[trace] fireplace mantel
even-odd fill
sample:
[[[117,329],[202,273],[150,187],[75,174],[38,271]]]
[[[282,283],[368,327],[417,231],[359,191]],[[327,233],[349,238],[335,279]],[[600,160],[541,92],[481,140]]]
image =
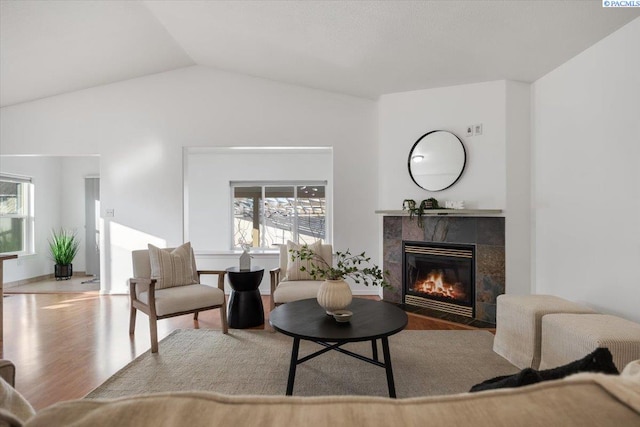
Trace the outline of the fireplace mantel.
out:
[[[500,209],[428,209],[423,212],[422,216],[493,216],[500,215],[504,212]],[[409,211],[405,210],[376,210],[374,213],[385,216],[409,216]]]

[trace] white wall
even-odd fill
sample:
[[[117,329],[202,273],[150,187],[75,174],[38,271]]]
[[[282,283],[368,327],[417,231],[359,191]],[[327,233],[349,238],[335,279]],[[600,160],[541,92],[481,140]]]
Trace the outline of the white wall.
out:
[[[640,17],[537,81],[533,86],[533,161],[535,228],[535,288],[537,293],[548,293],[585,303],[603,312],[617,314],[640,322],[640,276],[638,270],[640,255],[640,59],[637,42],[640,38]]]
[[[98,175],[99,169],[99,159],[95,157],[24,156],[11,156],[1,155],[0,160],[0,171],[32,177],[35,189],[35,197],[34,201],[35,217],[34,244],[35,254],[23,256],[16,260],[4,261],[4,283],[15,282],[29,278],[53,274],[53,262],[49,256],[48,241],[52,229],[64,228],[77,231],[81,246],[78,254],[73,263],[74,271],[85,271],[84,234],[85,215],[84,196],[84,177],[89,174]]]
[[[507,81],[505,110],[506,118],[506,192],[505,219],[505,253],[506,293],[511,294],[525,295],[533,293],[531,277],[532,273],[531,266],[531,229],[532,225],[531,208],[531,97],[531,86],[526,83]]]
[[[197,265],[202,269],[223,269],[230,266],[238,265],[239,253],[230,252],[231,230],[230,181],[300,180],[327,181],[327,206],[331,207],[333,180],[333,154],[331,149],[307,150],[233,150],[229,148],[199,148],[186,148],[185,184],[186,192],[185,203],[187,207],[185,214],[186,221],[185,240],[190,240],[196,252]],[[259,289],[262,294],[268,295],[270,291],[270,277],[267,270],[278,267],[278,254],[253,253],[252,265],[264,268],[265,272]],[[351,284],[354,294],[369,294],[376,291],[360,285]],[[202,282],[214,284],[216,277],[205,277]],[[327,236],[331,238],[331,222],[327,221]]]
[[[529,167],[530,145],[530,89],[528,84],[506,81],[482,83],[383,95],[379,101],[379,145],[378,210],[401,210],[403,199],[421,200],[432,197],[440,201],[453,200],[464,200],[466,208],[502,209],[506,218],[506,293],[531,294],[530,267],[530,178]],[[445,130],[453,132],[463,141],[468,156],[464,173],[452,187],[438,192],[431,192],[421,189],[411,180],[407,168],[407,158],[415,141],[430,130]],[[483,124],[483,134],[466,137],[466,126],[476,124]]]
[[[0,138],[3,154],[37,153],[42,154],[100,154],[101,197],[104,225],[104,243],[101,284],[103,292],[126,292],[126,279],[132,274],[130,252],[149,243],[175,245],[183,241],[182,149],[187,146],[332,146],[334,155],[334,244],[337,249],[349,248],[366,251],[375,257],[377,246],[376,196],[377,160],[375,129],[375,105],[373,101],[308,89],[194,66],[0,109]],[[115,209],[115,217],[104,217],[105,209]]]
[[[378,209],[385,210],[402,209],[402,201],[407,198],[419,201],[431,197],[441,200],[464,200],[466,208],[504,209],[506,193],[505,108],[506,87],[504,81],[491,82],[383,95],[379,101],[379,144]],[[407,168],[407,159],[412,146],[422,135],[433,130],[446,130],[454,133],[463,141],[467,155],[467,162],[464,173],[452,187],[439,192],[431,192],[421,189],[411,180]],[[466,126],[483,123],[483,134],[466,138]]]
[[[231,231],[232,225],[230,201],[231,197],[230,181],[327,181],[327,206],[331,207],[332,169],[332,154],[330,149],[308,150],[296,152],[287,152],[283,150],[259,151],[254,150],[204,149],[194,149],[187,152],[186,180],[188,207],[186,237],[199,252],[226,251],[231,249]],[[325,242],[331,243],[330,229],[328,227]]]

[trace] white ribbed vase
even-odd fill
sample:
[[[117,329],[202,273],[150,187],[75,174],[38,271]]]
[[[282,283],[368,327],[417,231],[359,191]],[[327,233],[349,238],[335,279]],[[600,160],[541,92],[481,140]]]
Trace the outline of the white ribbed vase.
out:
[[[333,311],[346,308],[352,302],[352,292],[347,282],[341,279],[335,280],[331,280],[327,279],[321,284],[317,296],[317,300],[320,306],[324,308],[327,314],[332,314]]]

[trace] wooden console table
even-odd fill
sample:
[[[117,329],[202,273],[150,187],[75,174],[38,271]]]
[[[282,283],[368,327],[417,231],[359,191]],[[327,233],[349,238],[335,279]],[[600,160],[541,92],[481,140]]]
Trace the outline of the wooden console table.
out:
[[[4,296],[3,291],[3,265],[5,260],[17,258],[17,255],[11,255],[7,256],[0,256],[0,357],[4,357],[3,348],[3,300]]]

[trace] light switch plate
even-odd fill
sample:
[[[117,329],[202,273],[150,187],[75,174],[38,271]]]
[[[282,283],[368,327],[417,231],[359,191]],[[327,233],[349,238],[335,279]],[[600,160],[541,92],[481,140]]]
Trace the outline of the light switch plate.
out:
[[[474,135],[482,135],[483,133],[483,125],[481,124],[476,124],[475,126],[474,124],[473,131]]]

